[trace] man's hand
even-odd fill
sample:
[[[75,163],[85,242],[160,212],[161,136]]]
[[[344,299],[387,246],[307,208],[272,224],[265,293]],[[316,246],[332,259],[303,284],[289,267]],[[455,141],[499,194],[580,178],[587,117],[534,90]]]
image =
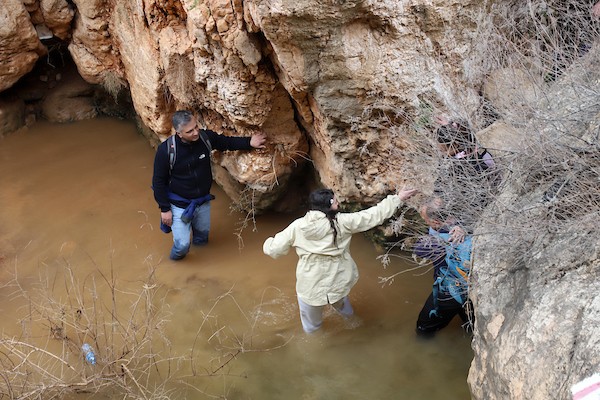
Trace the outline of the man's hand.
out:
[[[456,225],[449,231],[450,237],[449,241],[454,244],[459,244],[463,242],[465,238],[466,234],[466,231],[461,227],[457,225]]]
[[[265,148],[266,139],[267,137],[265,133],[256,133],[258,134],[253,134],[250,141],[250,145],[254,148],[261,148],[259,149]]]
[[[171,226],[173,221],[172,218],[172,212],[170,211],[166,211],[168,212],[161,212],[161,222],[165,225],[170,227]]]
[[[419,191],[416,189],[405,189],[403,186],[397,193],[401,200],[406,200],[416,194]]]

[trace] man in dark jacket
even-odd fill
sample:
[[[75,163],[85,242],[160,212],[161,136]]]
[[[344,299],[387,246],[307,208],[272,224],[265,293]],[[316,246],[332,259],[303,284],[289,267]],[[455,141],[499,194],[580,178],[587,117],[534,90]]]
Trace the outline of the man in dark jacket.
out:
[[[188,253],[190,245],[190,229],[192,234],[192,243],[196,245],[207,244],[210,225],[210,201],[214,198],[210,193],[212,178],[210,155],[212,149],[224,151],[229,150],[248,150],[265,147],[266,137],[265,133],[255,134],[250,137],[228,137],[199,127],[197,119],[189,110],[179,110],[172,116],[172,123],[176,134],[159,145],[154,162],[154,171],[152,185],[155,199],[161,211],[161,229],[166,232],[172,231],[174,243],[170,255],[171,260],[180,260]]]

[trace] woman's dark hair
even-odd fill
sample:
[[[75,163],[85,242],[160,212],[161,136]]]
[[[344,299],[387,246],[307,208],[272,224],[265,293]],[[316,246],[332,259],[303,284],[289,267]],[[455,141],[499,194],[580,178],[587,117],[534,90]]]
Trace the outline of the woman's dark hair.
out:
[[[338,211],[331,209],[334,199],[334,192],[330,189],[319,189],[312,192],[309,196],[309,209],[323,212],[326,215],[330,222],[331,227],[333,231],[334,239],[334,243],[337,247],[337,235],[338,233],[335,225],[335,221]]]
[[[476,142],[476,138],[469,124],[466,120],[458,119],[457,120],[453,120],[449,123],[440,127],[436,130],[437,140],[440,144],[455,146],[460,151],[465,151],[474,148]]]

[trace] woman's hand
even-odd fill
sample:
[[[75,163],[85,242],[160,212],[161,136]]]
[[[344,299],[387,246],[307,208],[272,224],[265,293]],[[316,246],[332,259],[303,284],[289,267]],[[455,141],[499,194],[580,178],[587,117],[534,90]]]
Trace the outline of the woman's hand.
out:
[[[398,190],[397,194],[400,198],[400,199],[404,201],[411,197],[415,195],[418,191],[417,189],[406,189],[403,187],[402,189]]]
[[[600,2],[599,0],[593,7],[591,11],[592,16],[596,18],[599,18],[600,16]]]
[[[443,115],[439,115],[434,118],[436,123],[443,126],[447,125],[451,122],[450,121],[446,116]]]

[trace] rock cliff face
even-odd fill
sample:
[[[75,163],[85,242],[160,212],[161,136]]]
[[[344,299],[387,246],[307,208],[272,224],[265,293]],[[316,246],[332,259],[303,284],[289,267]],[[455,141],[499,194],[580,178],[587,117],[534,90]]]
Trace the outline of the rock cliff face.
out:
[[[46,49],[39,40],[30,16],[21,0],[7,0],[0,5],[0,67],[0,91],[9,88],[23,76],[31,70],[40,56],[46,53]]]
[[[570,67],[535,106],[537,117],[522,128],[522,151],[515,154],[507,184],[481,227],[477,246],[472,293],[477,312],[476,329],[473,345],[476,355],[470,371],[469,381],[474,399],[570,399],[573,385],[598,372],[600,364],[600,242],[597,237],[600,207],[598,133],[600,117],[600,47],[597,46]]]
[[[335,189],[345,201],[372,202],[404,179],[402,152],[394,164],[387,163],[391,150],[406,147],[411,131],[409,124],[429,101],[444,105],[474,103],[476,99],[474,90],[453,91],[463,83],[462,62],[467,53],[475,24],[470,16],[480,8],[479,1],[405,1],[373,2],[360,0],[346,1],[241,1],[205,0],[168,1],[48,0],[28,0],[25,4],[12,0],[1,5],[15,27],[20,12],[20,28],[28,31],[4,30],[3,41],[27,41],[30,51],[23,53],[24,45],[14,45],[2,60],[13,59],[18,68],[10,76],[0,76],[0,87],[7,88],[28,71],[44,48],[34,34],[34,24],[66,42],[81,76],[90,83],[102,85],[110,91],[129,90],[136,111],[143,123],[161,140],[170,134],[170,115],[177,108],[191,108],[200,112],[210,127],[228,134],[246,135],[260,131],[267,132],[270,144],[269,151],[234,159],[232,155],[222,155],[220,161],[236,181],[248,186],[266,200],[255,204],[267,206],[277,198],[272,193],[283,190],[295,170],[310,158],[323,183]],[[225,183],[226,190],[235,196],[237,190]]]

